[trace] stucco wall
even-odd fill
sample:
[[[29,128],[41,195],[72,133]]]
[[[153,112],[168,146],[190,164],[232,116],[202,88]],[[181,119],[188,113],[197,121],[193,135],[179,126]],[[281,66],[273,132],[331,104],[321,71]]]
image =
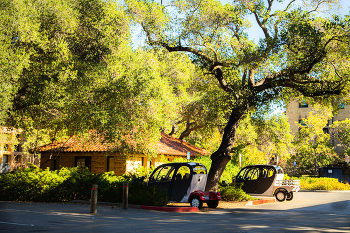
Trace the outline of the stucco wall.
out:
[[[313,109],[311,105],[310,105],[306,108],[299,108],[299,103],[295,101],[293,101],[287,106],[286,113],[293,135],[294,134],[298,132],[298,127],[296,122],[297,122],[303,118],[307,118],[309,116],[309,112],[313,111]],[[338,121],[345,120],[346,118],[350,118],[350,105],[346,105],[345,104],[344,109],[339,109],[339,111],[337,115],[335,115],[332,119],[328,119],[331,121],[328,123],[332,124],[334,121]]]
[[[109,154],[96,152],[88,153],[82,153],[74,152],[70,153],[59,153],[59,167],[75,167],[75,157],[84,157],[91,156],[91,173],[101,173],[107,171],[107,156],[114,156],[114,170],[115,174],[120,175],[125,174],[126,168],[125,160],[118,154]],[[54,168],[54,160],[49,160],[50,154],[48,153],[42,153],[41,160],[41,168],[44,169],[48,167],[52,169]],[[56,157],[55,153],[52,157]]]
[[[130,157],[125,158],[118,153],[111,154],[107,154],[103,152],[79,153],[80,152],[63,153],[59,153],[59,159],[55,162],[59,164],[59,168],[64,167],[75,167],[75,157],[84,157],[91,156],[91,173],[101,173],[107,171],[107,160],[108,156],[114,156],[114,171],[116,175],[121,175],[127,173],[131,173],[135,171],[137,167],[145,166],[150,167],[150,165],[156,167],[162,164],[164,162],[160,162],[158,158],[153,158],[151,159],[142,155],[137,155]],[[50,157],[50,153],[44,152],[41,156],[41,168],[45,169],[50,166],[50,169],[54,169],[54,161],[49,159]],[[171,163],[176,156],[165,156]],[[52,159],[57,155],[53,154]]]
[[[294,134],[298,132],[298,127],[297,125],[298,121],[302,119],[302,118],[306,118],[309,116],[309,112],[313,111],[312,110],[312,108],[310,105],[306,108],[299,108],[299,103],[295,101],[293,101],[287,106],[286,113],[290,127],[293,135]]]
[[[298,133],[298,127],[297,125],[298,121],[309,116],[309,112],[313,111],[313,109],[310,105],[306,108],[299,108],[299,103],[295,101],[293,101],[287,106],[286,113],[291,129],[293,135],[294,134]],[[339,109],[338,114],[332,117],[334,118],[330,119],[329,120],[329,125],[333,124],[334,123],[332,122],[345,120],[346,118],[350,118],[350,105],[345,105],[343,109]],[[331,135],[330,141],[335,147],[335,151],[339,154],[341,154],[343,150],[342,150],[340,142],[333,136]]]

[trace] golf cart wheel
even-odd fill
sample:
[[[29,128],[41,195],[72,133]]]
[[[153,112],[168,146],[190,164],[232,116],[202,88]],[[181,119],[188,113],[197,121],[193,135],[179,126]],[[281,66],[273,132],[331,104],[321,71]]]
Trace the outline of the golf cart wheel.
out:
[[[210,200],[212,201],[208,201],[207,204],[209,208],[216,208],[218,206],[219,202],[219,200]]]
[[[201,209],[203,205],[203,201],[201,200],[200,199],[198,196],[193,196],[190,201],[191,206],[194,207],[198,207],[196,208]]]
[[[288,193],[287,194],[286,200],[288,201],[291,201],[293,198],[293,192],[290,192]]]
[[[277,200],[277,201],[282,202],[286,200],[286,193],[284,191],[280,190],[276,192],[275,196]]]

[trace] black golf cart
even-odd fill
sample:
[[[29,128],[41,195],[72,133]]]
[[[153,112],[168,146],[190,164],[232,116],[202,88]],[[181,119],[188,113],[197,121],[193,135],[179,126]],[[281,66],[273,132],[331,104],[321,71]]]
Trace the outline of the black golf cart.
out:
[[[192,207],[196,207],[201,208],[204,202],[211,208],[216,208],[221,198],[220,193],[216,192],[204,192],[207,180],[207,170],[204,165],[198,163],[191,162],[187,163],[170,163],[161,165],[156,168],[151,175],[148,182],[148,186],[156,186],[162,190],[167,190],[168,197],[171,202],[175,202],[190,203]]]
[[[244,183],[242,188],[247,194],[259,196],[275,196],[278,201],[282,201],[286,200],[289,201],[293,199],[293,192],[296,192],[300,190],[299,180],[283,180],[284,176],[283,170],[281,167],[273,165],[251,165],[245,167],[241,169],[236,178],[234,182],[237,183]]]

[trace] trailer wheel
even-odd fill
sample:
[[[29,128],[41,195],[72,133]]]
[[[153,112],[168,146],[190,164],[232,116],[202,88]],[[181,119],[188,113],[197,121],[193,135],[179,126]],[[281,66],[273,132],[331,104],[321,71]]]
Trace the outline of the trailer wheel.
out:
[[[291,201],[293,198],[293,192],[290,192],[288,193],[287,194],[286,200],[288,201]]]
[[[282,202],[286,200],[286,193],[284,191],[280,190],[278,190],[275,195],[275,196],[277,200],[277,201]]]
[[[212,201],[208,201],[207,204],[209,208],[216,208],[218,206],[219,202],[219,200],[210,200]]]
[[[200,199],[198,196],[193,196],[190,201],[191,206],[194,207],[198,207],[196,208],[201,209],[203,205],[203,201],[201,200]]]

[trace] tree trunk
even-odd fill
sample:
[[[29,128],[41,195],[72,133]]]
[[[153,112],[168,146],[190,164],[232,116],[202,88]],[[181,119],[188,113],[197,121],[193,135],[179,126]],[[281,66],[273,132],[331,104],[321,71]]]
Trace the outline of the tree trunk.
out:
[[[208,175],[206,187],[206,191],[217,191],[219,182],[222,174],[227,164],[231,159],[231,152],[234,145],[236,131],[239,125],[240,121],[244,115],[248,108],[247,104],[246,106],[238,106],[233,109],[229,120],[225,128],[223,137],[220,146],[216,152],[211,155],[212,164]]]
[[[317,154],[315,151],[315,170],[314,175],[317,176]]]

